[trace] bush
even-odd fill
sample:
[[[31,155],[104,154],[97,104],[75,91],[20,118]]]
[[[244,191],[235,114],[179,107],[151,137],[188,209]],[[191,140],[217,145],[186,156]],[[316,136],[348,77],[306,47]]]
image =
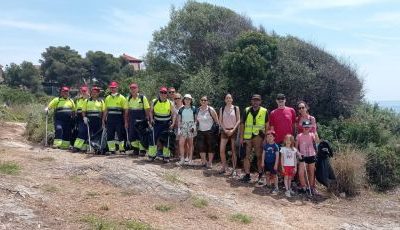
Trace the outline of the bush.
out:
[[[365,183],[365,161],[366,163],[365,155],[360,152],[361,151],[356,149],[346,146],[341,150],[339,150],[337,154],[333,159],[331,163],[334,170],[336,174],[337,179],[330,189],[333,193],[339,194],[344,192],[346,195],[351,196],[357,195],[362,187]]]
[[[373,185],[380,191],[391,189],[400,184],[400,151],[399,147],[395,144],[385,146],[381,147],[376,147],[372,145],[367,149],[368,156],[368,160],[366,166],[368,178],[369,183]]]
[[[30,105],[31,109],[31,111],[27,117],[26,121],[27,121],[26,129],[25,132],[25,136],[26,134],[28,140],[34,142],[38,143],[43,141],[45,136],[45,126],[46,124],[45,115],[43,111],[43,106],[41,105],[36,104],[34,105]],[[48,131],[49,133],[54,132],[53,119],[53,118],[52,114],[49,114],[48,127]]]
[[[7,105],[22,104],[26,105],[27,104],[32,103],[36,100],[35,99],[34,95],[27,91],[12,88],[5,86],[0,86],[0,102],[5,103],[7,103]]]

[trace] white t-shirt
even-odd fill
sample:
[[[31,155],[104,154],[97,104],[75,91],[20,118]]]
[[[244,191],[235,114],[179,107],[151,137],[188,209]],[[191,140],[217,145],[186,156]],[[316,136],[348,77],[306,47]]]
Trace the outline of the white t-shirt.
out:
[[[292,148],[282,147],[280,151],[282,153],[283,159],[283,166],[295,166],[295,161],[297,153],[298,152],[296,148],[290,149]]]
[[[194,122],[194,116],[193,112],[194,113],[191,107],[187,108],[185,107],[182,111],[182,115],[181,113],[182,118],[182,122],[190,122],[190,121]]]

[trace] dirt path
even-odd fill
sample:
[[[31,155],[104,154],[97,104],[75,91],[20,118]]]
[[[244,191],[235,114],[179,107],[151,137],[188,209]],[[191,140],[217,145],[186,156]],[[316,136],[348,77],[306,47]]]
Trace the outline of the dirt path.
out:
[[[92,229],[101,226],[105,229],[115,226],[122,229],[138,227],[137,223],[147,224],[156,229],[338,229],[400,229],[400,191],[389,194],[378,194],[371,192],[365,192],[359,197],[351,200],[326,197],[311,201],[303,197],[287,199],[282,195],[272,196],[263,188],[257,188],[253,185],[245,186],[226,176],[219,176],[216,172],[192,168],[178,168],[171,164],[148,163],[144,158],[133,158],[121,155],[104,157],[69,153],[65,151],[46,149],[28,144],[22,136],[24,129],[23,124],[11,123],[2,123],[0,135],[0,162],[15,162],[23,168],[18,175],[8,175],[0,174],[0,229]],[[232,215],[239,213],[251,217],[251,223],[246,224],[232,220]],[[170,209],[163,212],[156,209]]]

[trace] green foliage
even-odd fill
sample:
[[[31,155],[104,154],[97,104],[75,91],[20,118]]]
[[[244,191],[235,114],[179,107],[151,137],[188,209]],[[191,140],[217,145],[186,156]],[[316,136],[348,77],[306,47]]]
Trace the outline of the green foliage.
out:
[[[376,147],[372,145],[368,147],[367,151],[368,155],[368,160],[366,165],[368,178],[369,182],[374,185],[378,190],[383,191],[394,188],[400,184],[400,142],[395,144],[387,145],[380,147]],[[398,139],[394,141],[398,141]]]
[[[23,104],[25,105],[31,103],[35,101],[35,99],[34,95],[27,91],[20,89],[16,89],[12,88],[2,85],[0,85],[0,102],[5,103],[9,105],[18,104]]]
[[[240,213],[236,213],[231,216],[231,220],[237,222],[239,222],[245,224],[250,224],[252,221],[252,217],[245,214]]]
[[[42,73],[46,82],[55,82],[59,85],[65,85],[69,86],[73,85],[82,84],[84,79],[88,79],[90,73],[89,70],[89,65],[87,60],[83,59],[77,51],[72,49],[68,46],[60,47],[62,46],[56,47],[51,46],[45,50],[42,54],[42,60],[40,60]]]
[[[112,54],[107,54],[101,51],[90,51],[86,53],[86,59],[90,65],[89,69],[92,78],[96,78],[98,82],[97,85],[104,87],[106,87],[110,81],[114,79],[117,75],[121,68],[121,62],[119,58],[115,58]],[[129,70],[129,64],[124,71]]]
[[[14,63],[11,63],[10,66],[5,69],[5,82],[8,86],[16,88],[28,89],[32,92],[38,92],[42,89],[41,84],[41,77],[38,69],[30,62],[25,61],[18,65]]]
[[[0,162],[0,174],[15,175],[19,174],[20,170],[21,172],[21,167],[16,163],[15,162],[11,162],[5,161],[7,162]]]
[[[226,53],[222,61],[222,68],[226,77],[228,78],[228,91],[232,92],[235,97],[238,104],[244,106],[248,104],[250,96],[255,93],[263,95],[268,95],[274,86],[271,80],[271,68],[276,58],[276,43],[275,39],[265,34],[258,32],[246,32],[241,35],[236,42],[236,48],[231,52]]]
[[[192,205],[197,208],[204,208],[208,206],[208,200],[204,199],[206,198],[200,197],[195,196],[193,197],[192,198]]]
[[[173,209],[174,208],[170,205],[166,204],[159,204],[161,205],[157,205],[156,204],[155,209],[162,212],[167,212]]]
[[[139,221],[135,220],[119,221],[112,220],[97,216],[93,214],[85,216],[79,220],[83,222],[88,224],[91,228],[91,229],[98,230],[114,230],[118,229],[137,230],[149,230],[153,229],[149,224]]]
[[[27,123],[26,127],[25,134],[26,135],[28,140],[34,142],[38,143],[40,142],[44,142],[45,134],[45,127],[46,123],[45,116],[43,109],[43,105],[36,104],[29,106],[32,108],[28,114],[26,121]],[[54,132],[53,119],[53,115],[49,113],[48,126],[48,132],[50,133]]]

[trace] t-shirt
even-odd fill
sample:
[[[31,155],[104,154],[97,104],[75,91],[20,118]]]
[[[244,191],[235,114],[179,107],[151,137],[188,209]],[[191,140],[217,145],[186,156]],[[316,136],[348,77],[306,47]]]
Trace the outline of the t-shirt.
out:
[[[275,162],[276,158],[276,153],[279,152],[279,148],[277,144],[270,144],[266,143],[268,144],[264,144],[263,148],[265,152],[265,155],[264,162],[268,163],[272,163]]]
[[[303,134],[305,133],[299,133],[301,134],[297,135],[297,141],[299,146],[298,146],[300,154],[307,157],[316,155],[315,146],[314,148],[315,138],[315,134],[313,133]]]
[[[274,110],[270,113],[269,120],[269,124],[274,127],[274,130],[276,134],[275,141],[277,143],[282,143],[284,139],[284,137],[288,134],[292,134],[293,136],[293,129],[296,118],[295,110],[293,108],[284,106],[286,107],[282,108],[278,108]]]
[[[182,111],[181,118],[182,116],[182,122],[190,122],[190,121],[194,122],[194,112],[192,108],[193,107],[186,108],[185,106]]]
[[[297,153],[298,152],[296,148],[291,149],[293,148],[282,147],[280,151],[282,153],[283,161],[283,166],[295,166],[295,161]]]
[[[214,121],[209,111],[209,108],[211,111],[215,109],[211,108],[213,107],[207,106],[207,109],[203,110],[199,107],[197,119],[199,123],[199,130],[202,131],[206,131],[211,130]]]

